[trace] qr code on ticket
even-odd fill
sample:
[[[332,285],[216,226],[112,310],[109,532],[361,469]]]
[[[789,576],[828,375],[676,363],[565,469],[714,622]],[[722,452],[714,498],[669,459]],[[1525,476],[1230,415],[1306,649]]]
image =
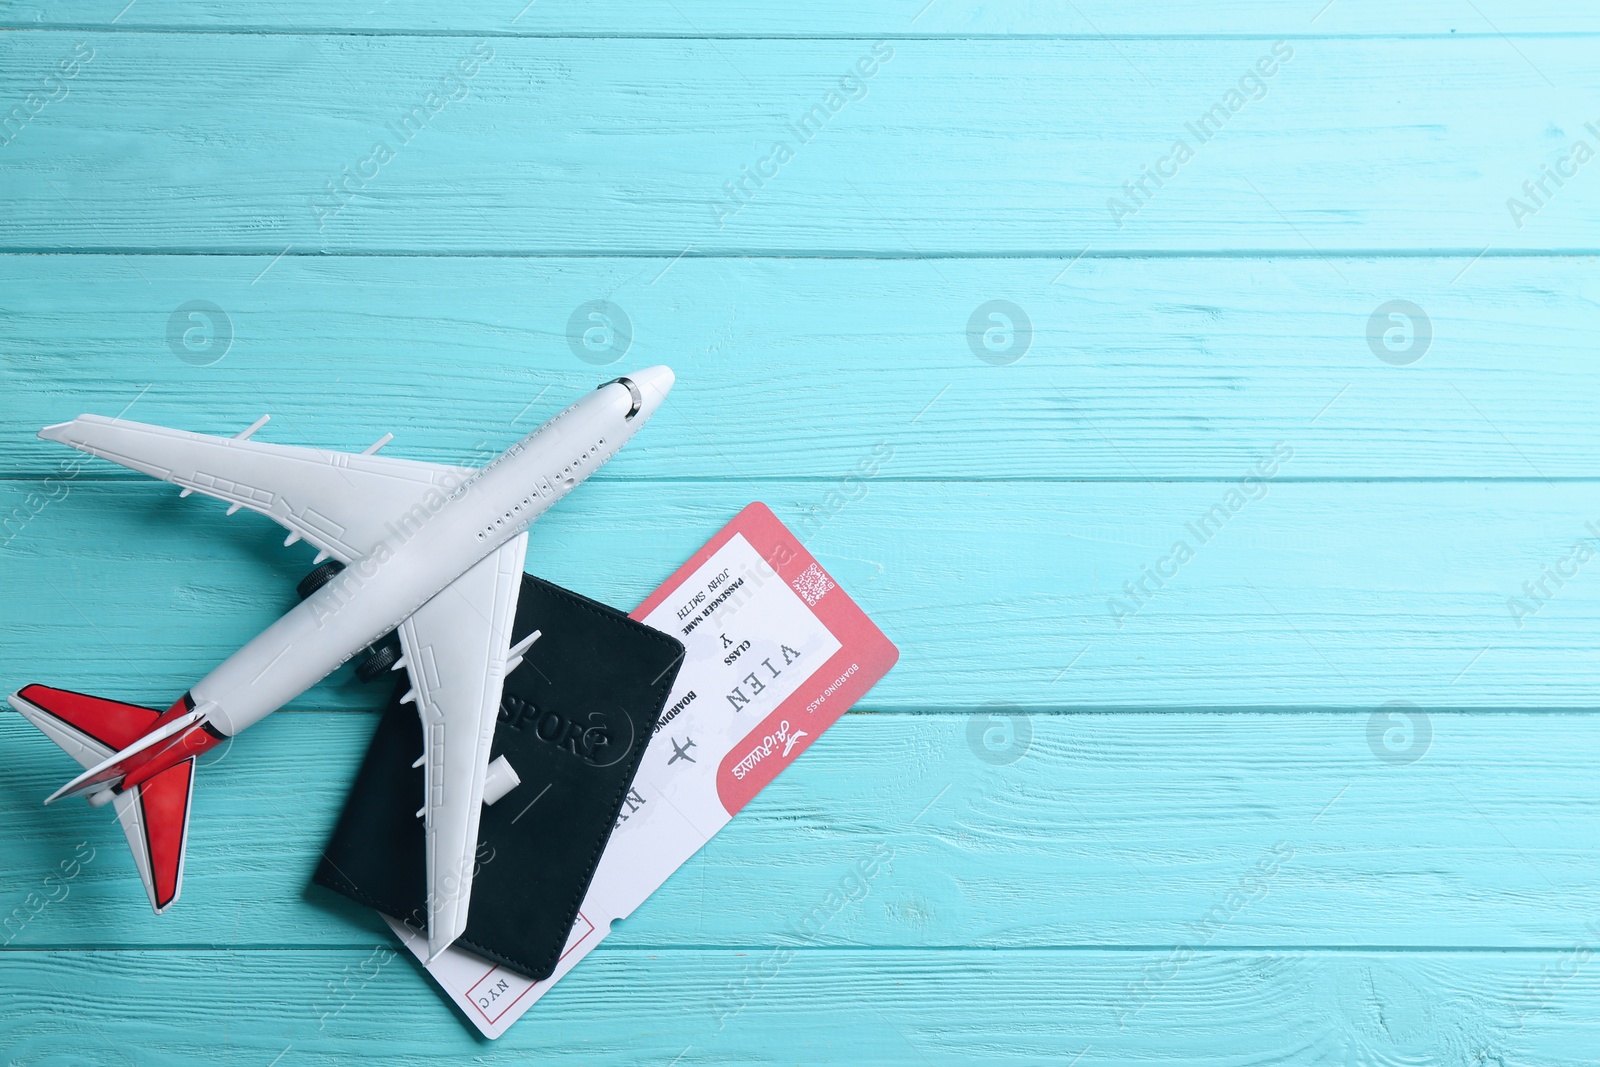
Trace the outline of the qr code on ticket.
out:
[[[808,605],[815,605],[827,592],[835,587],[833,583],[815,562],[814,562],[791,583],[796,591],[801,595]]]

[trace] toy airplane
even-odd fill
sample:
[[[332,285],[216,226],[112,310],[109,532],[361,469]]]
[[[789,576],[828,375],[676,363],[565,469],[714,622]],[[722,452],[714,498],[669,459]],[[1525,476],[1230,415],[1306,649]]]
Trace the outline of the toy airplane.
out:
[[[266,515],[290,530],[285,546],[302,539],[318,548],[317,567],[300,586],[304,600],[197,683],[165,712],[31,684],[10,697],[12,705],[87,769],[46,801],[84,793],[92,805],[113,804],[157,914],[180,896],[195,757],[272,713],[397,627],[401,656],[380,647],[377,666],[406,667],[423,726],[426,836],[429,958],[441,953],[466,928],[481,807],[516,787],[516,776],[505,760],[488,761],[505,676],[518,665],[538,634],[509,645],[531,523],[617,452],[658,409],[675,380],[670,368],[657,366],[600,386],[479,470],[377,456],[390,434],[358,455],[250,441],[265,418],[231,440],[92,415],[45,428],[38,435],[181,486],[185,497],[196,491]]]

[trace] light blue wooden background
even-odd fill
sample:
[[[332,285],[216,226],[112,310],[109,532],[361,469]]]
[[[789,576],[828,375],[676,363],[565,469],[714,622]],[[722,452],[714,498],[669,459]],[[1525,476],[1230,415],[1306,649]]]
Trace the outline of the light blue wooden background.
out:
[[[1600,149],[1600,10],[1582,0],[1219,0],[1213,4],[927,0],[387,3],[0,2],[0,406],[0,677],[163,704],[288,605],[311,552],[280,547],[276,528],[97,464],[65,482],[37,427],[90,411],[226,434],[271,411],[263,439],[356,449],[392,430],[394,455],[458,461],[509,441],[601,377],[662,361],[680,374],[671,403],[635,445],[533,532],[531,570],[624,607],[637,602],[741,505],[759,497],[792,525],[903,649],[898,669],[498,1044],[477,1041],[407,961],[374,966],[381,926],[306,884],[371,729],[378,696],[342,673],[243,738],[201,774],[183,902],[156,921],[107,813],[37,804],[72,766],[15,714],[0,715],[0,916],[14,915],[0,961],[0,1053],[16,1064],[660,1063],[1580,1064],[1600,1051],[1597,655],[1600,567],[1573,546],[1598,536],[1600,162],[1573,163],[1574,144]],[[1106,205],[1282,41],[1292,57],[1121,226]],[[1143,574],[1274,447],[1293,454],[1159,589]],[[580,362],[566,337],[573,309],[600,298],[626,310],[633,342],[613,369]],[[1015,363],[983,362],[967,338],[973,310],[997,298],[1024,308],[1034,334]],[[802,145],[786,127],[828,96],[874,46],[893,55]],[[780,140],[794,155],[733,213],[724,189]],[[1399,364],[1368,320],[1391,299],[1424,313],[1388,339],[1421,359]],[[217,304],[231,345],[190,334],[173,312],[196,299]],[[439,90],[456,95],[404,145],[391,127]],[[1154,593],[1119,621],[1107,603],[1141,578]],[[860,865],[887,856],[861,896],[840,899]],[[46,876],[90,848],[95,856],[64,889]],[[324,186],[365,166],[336,214]],[[869,481],[845,479],[873,454],[890,456]]]

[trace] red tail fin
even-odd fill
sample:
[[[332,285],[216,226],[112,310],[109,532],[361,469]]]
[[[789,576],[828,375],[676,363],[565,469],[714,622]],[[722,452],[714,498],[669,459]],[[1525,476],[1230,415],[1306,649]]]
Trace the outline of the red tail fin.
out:
[[[159,913],[177,899],[180,892],[195,760],[188,757],[122,792],[108,785],[90,798],[91,803],[113,802],[154,909]],[[93,768],[144,739],[163,720],[191,709],[187,695],[165,714],[148,708],[38,685],[30,685],[11,696],[9,703],[83,766]]]
[[[119,817],[157,915],[178,898],[181,886],[195,759],[190,758],[159,773],[140,785],[113,798]]]
[[[64,741],[69,740],[96,742],[109,755],[134,743],[161,717],[161,713],[153,709],[35,684],[26,686],[11,697],[12,705],[77,759],[77,752]],[[86,767],[100,762],[104,755],[90,760],[79,759]]]

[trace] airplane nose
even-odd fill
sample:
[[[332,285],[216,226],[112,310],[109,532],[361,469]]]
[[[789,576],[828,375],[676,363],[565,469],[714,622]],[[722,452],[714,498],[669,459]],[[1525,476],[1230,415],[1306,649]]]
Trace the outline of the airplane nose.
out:
[[[627,422],[640,426],[651,417],[659,407],[674,383],[675,376],[669,367],[659,365],[635,372],[603,384],[600,388],[612,385],[623,385],[631,398],[631,406],[626,413]]]
[[[672,370],[664,365],[658,365],[630,373],[627,377],[634,383],[640,394],[640,410],[633,421],[640,423],[648,420],[662,404],[675,382],[675,376]]]
[[[647,398],[654,394],[657,404],[665,398],[675,382],[675,375],[669,366],[657,365],[628,375],[640,388]]]

